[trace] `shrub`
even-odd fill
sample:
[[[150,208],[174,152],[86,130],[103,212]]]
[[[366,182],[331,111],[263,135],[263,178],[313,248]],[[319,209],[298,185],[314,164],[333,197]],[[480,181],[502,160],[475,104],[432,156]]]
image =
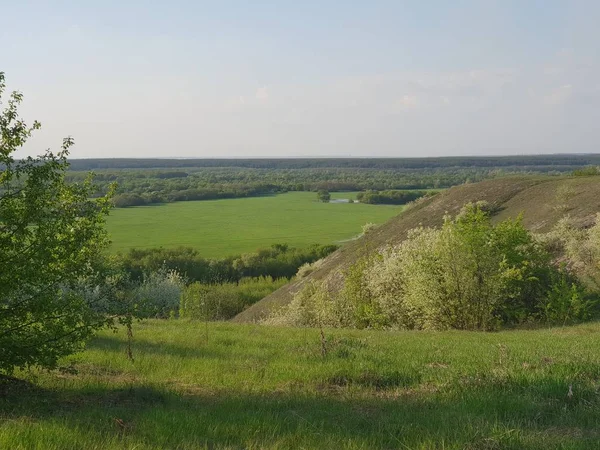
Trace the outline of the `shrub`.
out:
[[[546,301],[540,311],[540,318],[550,324],[561,324],[574,323],[590,319],[596,302],[588,298],[582,288],[565,273],[561,273],[557,279],[553,282],[549,291]]]
[[[136,194],[120,194],[113,197],[113,203],[115,207],[121,208],[146,205],[147,201],[140,195]]]
[[[143,280],[144,274],[159,270],[163,266],[170,270],[175,270],[188,280],[209,284],[235,282],[247,277],[271,277],[275,279],[284,277],[289,279],[295,275],[299,267],[306,263],[311,263],[324,257],[335,251],[338,247],[334,245],[313,245],[301,249],[289,247],[285,244],[275,244],[268,248],[259,250],[254,253],[250,253],[239,256],[216,260],[207,259],[200,256],[197,250],[183,247],[171,249],[158,248],[150,249],[132,249],[126,254],[118,257],[125,272],[134,280]]]
[[[298,278],[305,278],[316,270],[317,270],[322,266],[324,259],[320,259],[311,263],[305,263],[301,266],[299,268],[296,274],[297,279]]]
[[[246,278],[237,283],[210,284],[194,283],[185,288],[183,292],[180,313],[181,317],[208,320],[229,320],[251,305],[265,297],[280,287],[287,283],[287,279],[283,278],[273,280],[271,277],[259,277],[257,278]]]
[[[322,202],[327,203],[330,201],[331,197],[330,193],[326,190],[319,190],[317,193],[317,197],[318,201]]]
[[[574,170],[572,173],[573,176],[590,176],[599,175],[600,173],[600,167],[598,166],[587,166],[582,168]]]
[[[554,323],[567,320],[581,320],[589,316],[592,303],[584,299],[582,290],[575,280],[552,264],[551,256],[523,225],[520,218],[502,222],[496,226],[491,225],[489,209],[477,204],[467,204],[455,219],[446,218],[442,229],[424,228],[413,229],[401,244],[362,258],[346,272],[342,289],[333,295],[324,284],[310,284],[298,293],[288,307],[281,310],[269,322],[299,325],[350,326],[360,328],[392,328],[493,330],[503,325],[517,324],[532,320],[541,320]]]
[[[339,297],[331,296],[324,283],[314,282],[310,282],[303,287],[300,291],[296,293],[290,303],[263,321],[264,323],[272,325],[300,326],[321,327],[349,327],[353,325],[351,320],[352,312],[351,308],[343,303]]]
[[[382,204],[403,205],[423,197],[427,197],[433,195],[431,192],[414,190],[388,190],[384,191],[370,190],[366,190],[368,191],[357,193],[357,200],[362,203],[373,204]]]
[[[600,214],[598,214],[594,225],[590,229],[585,229],[575,226],[570,217],[566,216],[558,222],[550,232],[539,237],[541,241],[560,263],[564,263],[568,271],[578,277],[589,290],[600,291]]]
[[[478,205],[468,204],[454,220],[447,217],[441,229],[416,229],[400,246],[382,255],[381,262],[370,269],[368,275],[370,288],[383,303],[382,308],[394,311],[393,321],[401,326],[438,329],[449,328],[490,330],[503,325],[519,323],[536,314],[547,295],[547,286],[551,285],[553,274],[557,271],[550,265],[550,257],[523,226],[520,219],[504,221],[495,227],[491,225],[489,214]]]
[[[136,315],[141,318],[147,318],[151,317],[160,318],[168,318],[178,314],[180,305],[180,301],[184,283],[180,275],[175,271],[163,268],[162,268],[145,276],[143,281],[138,287],[134,289],[133,297],[138,310]]]

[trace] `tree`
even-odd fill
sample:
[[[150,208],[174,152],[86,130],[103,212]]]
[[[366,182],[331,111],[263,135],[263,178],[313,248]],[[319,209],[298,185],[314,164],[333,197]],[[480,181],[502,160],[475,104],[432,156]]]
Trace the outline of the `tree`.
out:
[[[331,197],[329,192],[326,190],[319,190],[317,193],[318,202],[319,201],[327,203],[329,202]]]
[[[110,207],[110,193],[102,198],[91,199],[95,190],[90,176],[82,183],[68,184],[65,179],[69,149],[74,143],[72,138],[64,139],[61,150],[55,154],[48,150],[41,156],[16,159],[15,153],[41,125],[36,121],[29,127],[19,116],[17,110],[23,95],[15,91],[3,102],[6,87],[4,73],[0,73],[0,372],[9,373],[15,369],[35,366],[54,368],[59,358],[79,350],[87,338],[98,328],[106,324],[107,317],[87,302],[84,295],[79,294],[81,285],[97,273],[96,266],[97,257],[109,242],[103,224]]]

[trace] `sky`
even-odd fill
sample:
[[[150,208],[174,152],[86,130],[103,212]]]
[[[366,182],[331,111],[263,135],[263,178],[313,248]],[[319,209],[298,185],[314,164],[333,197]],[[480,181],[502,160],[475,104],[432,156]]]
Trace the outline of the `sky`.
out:
[[[544,0],[286,1],[105,0],[101,2],[50,0],[0,0],[0,71],[5,71],[8,88],[21,91],[25,97],[20,112],[27,121],[39,120],[43,126],[16,156],[39,154],[47,148],[58,149],[64,136],[73,136],[76,144],[70,155],[75,158],[106,157],[402,157],[600,152],[600,0]]]

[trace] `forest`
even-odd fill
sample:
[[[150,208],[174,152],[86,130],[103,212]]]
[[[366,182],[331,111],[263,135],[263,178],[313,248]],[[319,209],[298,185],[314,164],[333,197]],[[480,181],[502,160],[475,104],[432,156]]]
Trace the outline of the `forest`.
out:
[[[98,187],[97,195],[103,195],[115,184],[116,189],[113,201],[116,207],[123,207],[181,201],[252,197],[295,191],[314,191],[325,190],[331,192],[376,190],[405,190],[442,189],[468,182],[519,174],[538,174],[558,176],[587,170],[600,162],[594,155],[541,155],[524,157],[468,158],[364,159],[249,160],[72,160],[67,179],[74,182],[85,180],[88,170],[93,170],[95,183]]]
[[[563,172],[569,168],[600,164],[600,156],[593,154],[561,154],[551,155],[498,156],[491,157],[481,156],[464,157],[390,158],[325,158],[245,159],[212,159],[208,158],[200,159],[187,158],[173,159],[164,158],[156,159],[134,159],[130,158],[73,160],[71,168],[77,171],[85,171],[103,169],[145,169],[168,168],[219,168],[223,167],[265,169],[299,169],[322,168],[353,168],[386,170],[387,169],[427,169],[459,167],[464,168],[483,168],[504,167],[521,168],[527,170],[537,167],[541,170],[550,170],[551,166]]]

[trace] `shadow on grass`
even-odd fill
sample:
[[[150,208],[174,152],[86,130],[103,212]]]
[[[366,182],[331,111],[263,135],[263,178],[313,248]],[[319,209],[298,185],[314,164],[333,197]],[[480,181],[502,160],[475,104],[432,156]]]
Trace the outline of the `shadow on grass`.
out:
[[[568,396],[563,382],[548,377],[535,382],[503,380],[465,379],[454,389],[439,393],[422,390],[356,391],[340,387],[336,380],[331,380],[331,390],[267,393],[260,394],[239,391],[197,392],[178,394],[154,386],[134,385],[123,388],[91,388],[54,391],[15,382],[14,389],[5,390],[0,402],[1,418],[33,429],[28,434],[39,432],[40,440],[44,435],[43,424],[51,423],[85,439],[90,448],[223,448],[303,447],[316,448],[466,448],[471,449],[598,448],[600,415],[598,395],[591,387],[576,387],[573,397]],[[75,447],[70,437],[56,445]]]
[[[222,353],[212,348],[207,348],[203,342],[198,342],[197,346],[193,346],[188,347],[165,342],[150,342],[146,340],[138,340],[134,337],[132,344],[132,351],[134,356],[145,354],[197,358],[202,358],[221,357]],[[105,352],[125,353],[127,345],[126,341],[116,336],[97,336],[88,344],[88,348],[93,349],[101,350]]]

